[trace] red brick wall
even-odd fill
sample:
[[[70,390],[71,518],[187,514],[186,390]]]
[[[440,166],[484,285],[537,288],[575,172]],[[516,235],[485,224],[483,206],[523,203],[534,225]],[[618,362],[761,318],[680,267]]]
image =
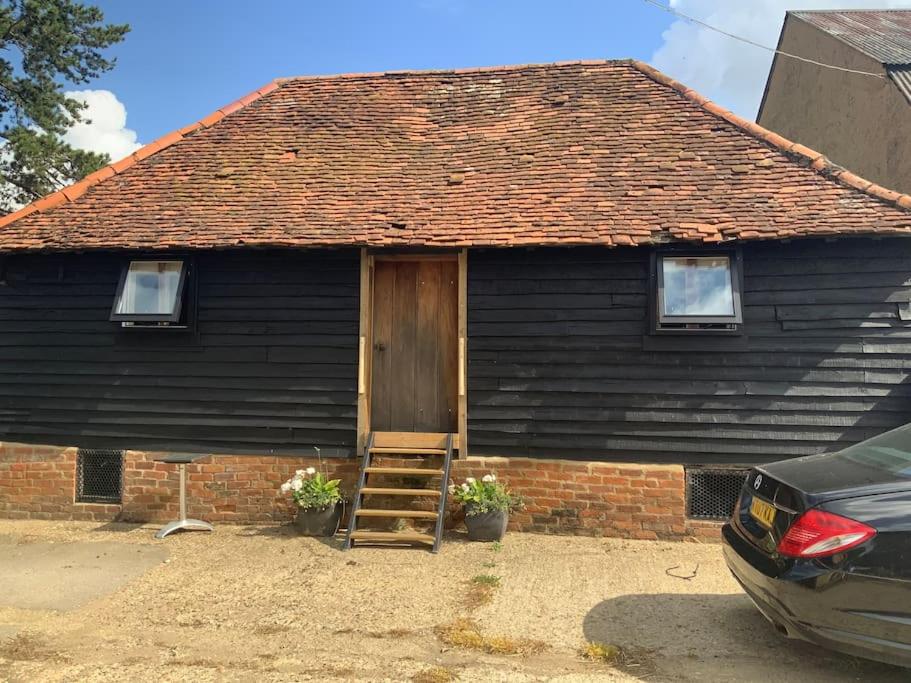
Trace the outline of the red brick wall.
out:
[[[645,539],[717,538],[719,525],[685,519],[684,474],[680,465],[647,465],[518,458],[471,458],[453,463],[453,479],[458,483],[468,476],[480,477],[492,471],[525,499],[526,509],[512,514],[509,528],[522,531]],[[0,443],[0,517],[10,518],[144,521],[163,522],[178,516],[178,466],[153,461],[155,453],[125,451],[122,506],[74,503],[76,449]],[[188,465],[188,515],[214,522],[245,523],[289,520],[294,510],[277,488],[297,469],[321,465],[331,476],[341,478],[346,491],[351,493],[356,483],[358,461],[329,459],[320,464],[316,458],[265,456],[231,456],[211,455]]]

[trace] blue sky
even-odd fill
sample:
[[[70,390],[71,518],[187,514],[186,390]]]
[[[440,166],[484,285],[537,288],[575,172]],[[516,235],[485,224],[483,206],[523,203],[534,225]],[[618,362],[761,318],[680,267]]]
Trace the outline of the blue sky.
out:
[[[106,152],[116,159],[170,131],[185,126],[279,76],[412,69],[448,68],[568,60],[630,57],[642,59],[744,117],[754,118],[773,54],[674,17],[642,0],[259,0],[83,0],[100,5],[109,21],[131,23],[132,32],[109,52],[118,59],[118,67],[72,94],[87,103],[92,124],[78,124],[66,137],[73,146]],[[786,9],[911,7],[911,0],[659,0],[690,16],[769,47],[776,45]]]
[[[517,0],[385,0],[377,2],[311,2],[283,0],[107,0],[99,3],[109,21],[130,23],[133,29],[124,42],[109,51],[119,60],[116,69],[85,87],[111,90],[128,109],[127,123],[144,143],[198,118],[279,76],[389,70],[441,68],[594,58],[633,57],[648,59],[661,41],[661,34],[672,18],[638,0],[522,2]]]

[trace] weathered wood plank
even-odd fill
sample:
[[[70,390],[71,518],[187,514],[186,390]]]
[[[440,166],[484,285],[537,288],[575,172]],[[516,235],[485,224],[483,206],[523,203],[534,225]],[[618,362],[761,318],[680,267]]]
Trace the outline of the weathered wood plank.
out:
[[[749,244],[744,247],[745,326],[742,335],[725,337],[672,335],[655,337],[645,331],[646,290],[635,291],[631,283],[645,281],[647,254],[644,250],[592,251],[537,249],[532,253],[480,251],[474,256],[469,295],[472,330],[470,358],[470,433],[474,454],[600,457],[625,461],[746,463],[835,449],[911,420],[911,325],[900,319],[899,308],[911,295],[911,243],[905,240]],[[541,271],[539,284],[520,289],[536,269]]]

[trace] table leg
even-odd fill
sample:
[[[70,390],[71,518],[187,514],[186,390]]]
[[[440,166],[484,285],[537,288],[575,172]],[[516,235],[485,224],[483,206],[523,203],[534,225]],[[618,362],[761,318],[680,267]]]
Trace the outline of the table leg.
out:
[[[180,518],[176,521],[171,522],[166,525],[156,533],[155,538],[162,539],[171,533],[178,530],[199,531],[213,531],[214,527],[210,523],[199,520],[187,518],[186,499],[186,465],[182,463],[179,466],[179,510]]]

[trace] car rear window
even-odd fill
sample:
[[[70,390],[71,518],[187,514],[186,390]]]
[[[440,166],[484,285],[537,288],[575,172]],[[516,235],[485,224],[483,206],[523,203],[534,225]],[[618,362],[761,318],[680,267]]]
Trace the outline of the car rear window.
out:
[[[911,425],[906,425],[897,429],[885,433],[844,449],[833,456],[836,459],[842,459],[865,466],[890,473],[897,476],[911,479]]]

